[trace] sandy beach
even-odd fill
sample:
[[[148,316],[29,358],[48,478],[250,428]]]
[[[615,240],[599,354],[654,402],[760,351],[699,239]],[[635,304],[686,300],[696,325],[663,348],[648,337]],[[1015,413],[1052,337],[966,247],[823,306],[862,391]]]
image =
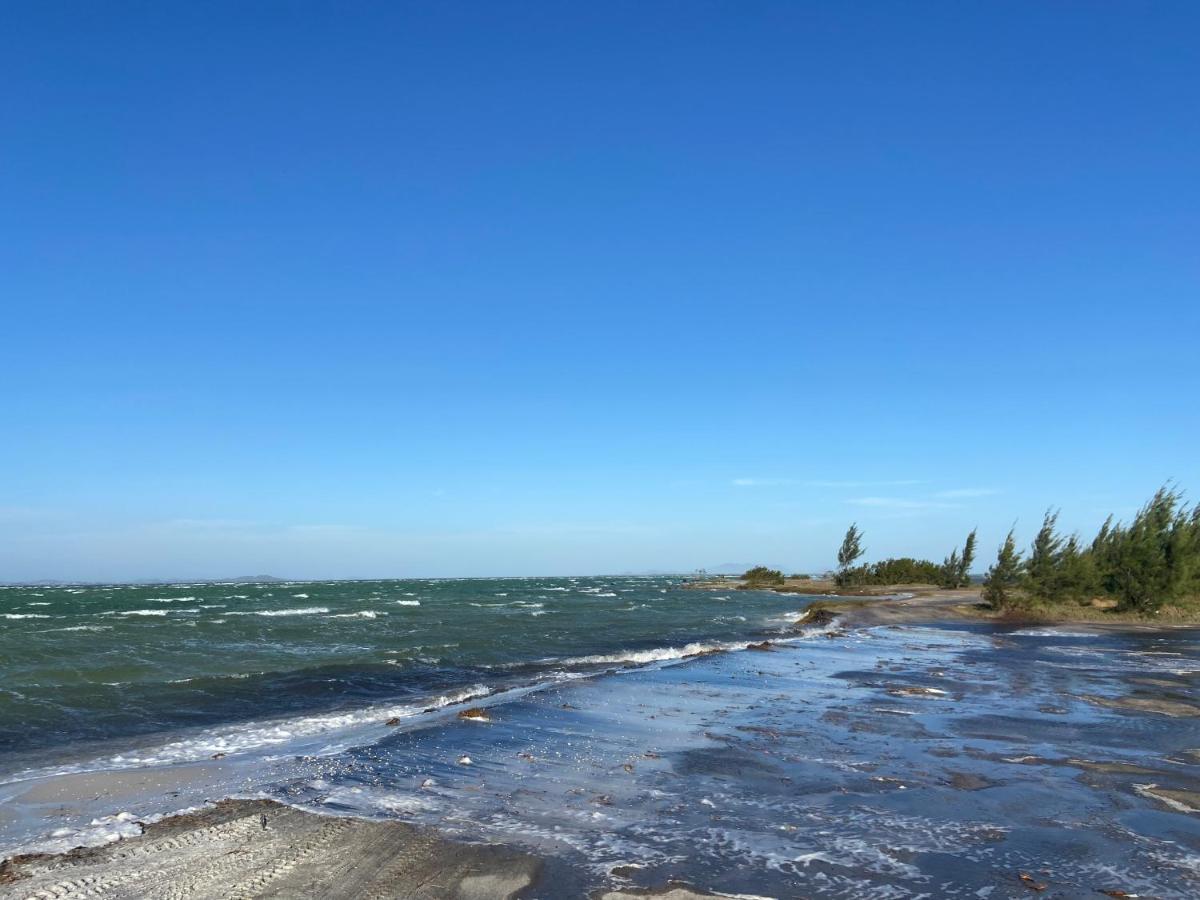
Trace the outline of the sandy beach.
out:
[[[514,896],[537,881],[542,869],[539,861],[528,855],[500,848],[454,844],[405,824],[316,816],[269,801],[223,801],[200,812],[172,817],[146,826],[141,836],[61,855],[22,857],[5,865],[0,883],[2,896],[56,897],[179,898],[281,897],[332,898],[448,897],[476,900]]]

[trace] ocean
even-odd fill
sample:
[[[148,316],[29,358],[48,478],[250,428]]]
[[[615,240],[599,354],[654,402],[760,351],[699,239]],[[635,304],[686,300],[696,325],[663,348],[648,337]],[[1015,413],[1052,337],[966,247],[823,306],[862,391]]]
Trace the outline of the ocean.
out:
[[[778,633],[792,621],[804,600],[765,592],[681,590],[679,577],[548,578],[18,587],[0,588],[0,771],[30,758],[79,754],[82,745],[101,753],[106,742],[146,737],[168,745],[139,755],[170,763],[320,737],[335,740],[338,732],[353,726],[420,716],[427,710],[500,691],[568,678],[619,664],[669,660]]]

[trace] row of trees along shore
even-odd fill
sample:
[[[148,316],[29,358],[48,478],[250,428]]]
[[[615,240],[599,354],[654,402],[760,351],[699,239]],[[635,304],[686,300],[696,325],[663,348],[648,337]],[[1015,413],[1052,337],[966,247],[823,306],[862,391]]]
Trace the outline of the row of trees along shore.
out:
[[[1200,504],[1187,508],[1179,491],[1164,486],[1138,512],[1129,524],[1115,523],[1111,515],[1090,543],[1083,543],[1077,534],[1064,537],[1057,529],[1058,511],[1048,511],[1026,557],[1017,549],[1013,531],[1008,534],[984,580],[983,599],[994,608],[1018,610],[1039,604],[1088,603],[1099,596],[1116,601],[1117,609],[1155,614],[1167,605],[1200,598]]]
[[[1169,604],[1200,599],[1200,503],[1188,508],[1180,491],[1164,486],[1141,508],[1129,524],[1115,522],[1111,515],[1090,543],[1082,540],[1078,534],[1064,535],[1057,530],[1058,511],[1048,510],[1027,555],[1017,549],[1014,529],[1009,531],[984,579],[982,597],[993,609],[1018,611],[1041,605],[1077,603],[1084,606],[1102,598],[1114,603],[1118,610],[1154,614]],[[970,583],[969,571],[975,557],[976,531],[969,533],[960,554],[957,547],[942,564],[910,558],[889,559],[866,565],[853,565],[863,555],[862,532],[853,524],[846,534],[838,554],[837,585],[844,586],[920,583],[962,588]]]
[[[934,584],[949,588],[966,587],[970,582],[970,568],[975,559],[977,530],[973,530],[967,535],[961,553],[957,546],[941,564],[911,557],[891,558],[869,564],[853,565],[865,552],[862,543],[863,533],[854,523],[848,530],[838,553],[838,569],[834,580],[840,586],[893,585],[900,584]]]

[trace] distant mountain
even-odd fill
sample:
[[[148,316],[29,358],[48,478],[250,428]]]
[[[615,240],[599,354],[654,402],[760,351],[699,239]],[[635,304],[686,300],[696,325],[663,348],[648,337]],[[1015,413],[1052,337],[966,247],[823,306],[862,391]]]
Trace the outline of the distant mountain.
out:
[[[714,574],[742,574],[754,567],[755,563],[725,563],[715,566],[709,567],[705,570]]]
[[[250,575],[237,577],[198,579],[194,578],[158,579],[141,579],[126,581],[68,581],[56,579],[39,579],[20,581],[0,581],[0,585],[15,586],[46,586],[119,584],[144,585],[181,584],[258,583],[280,583],[292,580],[269,575]]]

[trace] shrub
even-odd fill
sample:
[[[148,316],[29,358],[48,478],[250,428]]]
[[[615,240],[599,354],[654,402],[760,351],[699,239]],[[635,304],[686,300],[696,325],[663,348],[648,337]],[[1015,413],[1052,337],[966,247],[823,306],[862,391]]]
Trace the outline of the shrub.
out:
[[[780,570],[772,569],[765,566],[756,566],[744,573],[743,578],[748,584],[753,584],[757,585],[766,584],[783,584],[784,578]]]

